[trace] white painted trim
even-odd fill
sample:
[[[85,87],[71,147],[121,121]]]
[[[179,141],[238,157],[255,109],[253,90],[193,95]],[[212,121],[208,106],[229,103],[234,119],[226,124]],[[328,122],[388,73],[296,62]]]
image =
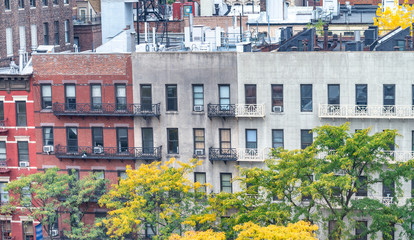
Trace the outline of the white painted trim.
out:
[[[27,98],[28,100],[28,96],[26,95],[14,95],[13,97],[12,95],[13,101],[13,102],[18,101],[28,101]]]
[[[19,101],[26,101],[26,103],[34,103],[34,101],[32,100],[16,100]],[[4,103],[15,103],[15,100],[11,101],[4,101]]]
[[[71,169],[75,169],[80,170],[80,166],[66,166],[66,169],[69,169],[67,170]]]
[[[7,143],[7,136],[0,136],[0,141],[6,141]]]
[[[103,123],[90,123],[89,126],[92,127],[105,127],[105,124]]]
[[[94,170],[106,170],[106,167],[104,166],[92,166],[91,169]]]
[[[76,84],[77,82],[77,80],[62,80],[62,83],[65,84]]]
[[[5,96],[0,96],[0,101],[5,101]]]
[[[1,128],[8,129],[17,129],[15,130],[22,129],[27,129],[25,130],[30,129],[35,129],[35,126],[25,126],[23,127],[19,126],[6,126]]]
[[[79,123],[64,123],[64,127],[79,127]]]
[[[19,141],[6,141],[6,143],[16,143]],[[29,144],[36,144],[36,141],[28,141]],[[24,141],[24,140],[23,139],[23,141]]]
[[[43,170],[44,169],[47,169],[56,167],[56,165],[42,165]]]
[[[116,167],[116,171],[125,171],[126,169],[126,167]]]
[[[53,84],[53,80],[40,80],[39,79],[38,84]]]
[[[103,81],[101,80],[88,80],[88,84],[103,84]]]
[[[55,126],[55,123],[40,123],[41,128],[42,127],[45,126],[46,127],[51,126],[51,127]]]
[[[20,220],[23,221],[33,221],[33,218],[30,216],[19,216]]]
[[[116,123],[115,122],[114,127],[129,127],[129,124],[121,123]]]
[[[7,216],[3,215],[0,215],[0,220],[12,220],[12,216],[9,216],[5,215]]]
[[[128,84],[128,80],[113,80],[113,84]]]
[[[16,142],[17,141],[30,141],[30,136],[14,136]]]
[[[10,176],[0,176],[0,182],[8,182],[6,183],[10,182]]]

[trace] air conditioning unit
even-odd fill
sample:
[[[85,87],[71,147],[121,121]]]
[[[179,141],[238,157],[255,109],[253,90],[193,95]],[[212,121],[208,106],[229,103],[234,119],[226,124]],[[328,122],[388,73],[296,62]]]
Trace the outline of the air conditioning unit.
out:
[[[99,154],[103,153],[103,147],[97,146],[99,147],[94,147],[93,150],[94,155],[95,154]]]
[[[29,162],[19,162],[19,167],[29,167]]]
[[[273,106],[272,110],[274,111],[272,112],[282,112],[282,106]]]
[[[55,229],[54,228],[51,232],[52,237],[58,236],[59,234],[59,230]]]
[[[204,106],[203,105],[196,105],[198,106],[194,106],[194,112],[201,112],[205,109],[203,108]]]
[[[43,152],[48,153],[55,151],[54,150],[54,146],[52,145],[47,145],[43,146]]]
[[[195,155],[204,155],[204,149],[196,149],[195,151]]]

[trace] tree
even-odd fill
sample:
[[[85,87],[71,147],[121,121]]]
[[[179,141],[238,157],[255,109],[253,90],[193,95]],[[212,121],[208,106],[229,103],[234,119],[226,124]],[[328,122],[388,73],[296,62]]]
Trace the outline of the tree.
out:
[[[398,216],[401,211],[398,206],[398,199],[395,194],[401,192],[401,184],[397,181],[402,177],[409,179],[409,173],[413,171],[412,164],[401,165],[393,163],[393,155],[390,151],[395,139],[398,135],[395,130],[388,130],[371,134],[369,129],[360,130],[355,133],[349,133],[349,123],[339,126],[325,126],[317,127],[312,131],[317,135],[312,145],[303,150],[291,150],[277,149],[272,152],[272,158],[266,162],[267,167],[263,169],[256,168],[250,169],[242,169],[241,174],[247,177],[244,181],[249,183],[268,195],[277,198],[281,204],[286,204],[290,207],[292,214],[290,222],[296,222],[302,219],[308,222],[323,222],[325,228],[331,220],[332,231],[330,237],[334,239],[340,239],[352,238],[357,221],[355,217],[365,214],[373,216],[373,221],[363,234],[371,233],[382,231],[388,234],[394,229],[393,224],[402,222],[402,215]],[[391,187],[393,200],[390,206],[383,202],[381,198],[367,199],[366,191],[374,191],[373,185],[383,183],[390,186],[394,181],[396,184],[395,189]],[[377,211],[370,213],[370,206],[374,206]],[[268,200],[258,204],[268,205]],[[362,197],[355,198],[357,194]]]
[[[248,240],[252,239],[257,240],[317,240],[315,232],[318,230],[318,227],[307,222],[300,221],[293,224],[289,223],[286,227],[284,226],[271,225],[264,227],[258,225],[251,222],[244,223],[243,225],[237,225],[235,228],[236,231],[240,231],[236,240]]]
[[[102,220],[108,229],[108,235],[122,238],[123,235],[131,234],[133,239],[137,239],[139,234],[146,230],[151,231],[157,234],[156,239],[166,239],[174,232],[183,233],[186,229],[186,225],[182,225],[190,216],[200,211],[205,203],[205,192],[200,192],[208,185],[190,182],[186,177],[197,166],[202,163],[194,159],[187,164],[177,161],[173,158],[163,165],[159,162],[154,162],[150,164],[142,164],[136,171],[128,168],[126,172],[128,177],[122,181],[100,199],[99,203],[109,209],[107,220]]]
[[[12,181],[7,185],[6,189],[11,195],[9,204],[2,206],[1,213],[9,213],[19,211],[29,216],[33,219],[41,223],[44,230],[49,236],[53,236],[52,231],[54,225],[63,214],[67,213],[71,213],[71,218],[76,217],[76,223],[71,220],[71,230],[65,231],[65,235],[79,239],[91,239],[90,236],[95,236],[99,232],[92,226],[84,225],[81,221],[88,207],[90,200],[98,197],[102,190],[102,186],[105,185],[106,181],[92,176],[87,177],[78,181],[75,175],[62,174],[58,173],[59,168],[51,168],[44,172],[40,172],[26,176],[23,175],[18,179]]]
[[[225,240],[225,234],[222,232],[213,232],[212,230],[209,230],[205,231],[188,231],[184,233],[184,236],[181,236],[177,234],[172,234],[169,239],[170,240]]]
[[[394,4],[392,8],[388,7],[386,8],[381,4],[379,4],[377,9],[376,16],[374,19],[374,25],[379,27],[379,34],[382,35],[398,27],[402,27],[404,29],[410,26],[412,31],[412,24],[414,20],[414,7],[409,5],[407,1],[402,5],[399,5],[398,0],[394,0]]]

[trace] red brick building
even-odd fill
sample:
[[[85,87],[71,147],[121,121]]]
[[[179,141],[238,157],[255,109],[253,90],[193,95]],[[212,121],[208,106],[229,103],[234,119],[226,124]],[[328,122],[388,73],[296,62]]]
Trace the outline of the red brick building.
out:
[[[130,54],[46,54],[33,56],[34,80],[34,96],[37,100],[34,105],[37,146],[36,144],[37,165],[39,169],[44,169],[57,166],[63,173],[75,168],[80,178],[91,173],[99,173],[112,184],[116,184],[125,171],[127,164],[134,168],[134,163],[137,159],[137,150],[134,146],[134,127],[133,123],[134,109],[133,100],[131,59]],[[94,222],[95,216],[104,214],[105,210],[95,204],[82,220],[89,224]],[[68,230],[68,226],[59,219],[59,234],[64,229]]]
[[[25,74],[11,73],[9,69],[0,69],[0,199],[2,204],[9,202],[9,193],[3,189],[7,183],[15,179],[23,174],[26,175],[37,172],[36,153],[36,142],[34,116],[34,105],[32,80],[32,74]],[[17,240],[24,239],[31,239],[34,235],[33,222],[26,216],[20,214],[16,214],[11,216],[0,215],[0,239],[13,239]]]

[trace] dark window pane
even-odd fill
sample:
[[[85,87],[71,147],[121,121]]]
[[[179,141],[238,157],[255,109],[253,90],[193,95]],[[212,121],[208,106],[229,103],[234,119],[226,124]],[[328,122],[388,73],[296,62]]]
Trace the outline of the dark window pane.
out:
[[[29,162],[29,155],[28,142],[17,142],[18,146],[18,150],[19,162]]]
[[[301,85],[301,111],[304,112],[312,112],[313,107],[312,104],[312,85],[310,84],[303,84],[305,85]]]
[[[332,84],[328,85],[328,104],[336,104],[336,105],[340,104],[340,86],[337,84]]]
[[[367,196],[367,190],[368,192],[367,183],[367,177],[365,176],[359,176],[358,183],[357,181],[357,186],[359,186],[359,188],[357,190],[356,196]]]
[[[3,120],[4,120],[4,106],[3,101],[0,101],[0,121]]]
[[[24,101],[17,101],[15,102],[16,106],[16,125],[19,126],[27,126],[27,117],[26,106],[26,102]]]
[[[272,112],[283,112],[283,85],[272,85]]]
[[[177,154],[179,150],[178,135],[178,129],[176,128],[170,128],[172,129],[167,129],[168,147],[168,153],[171,154]]]
[[[54,144],[54,138],[53,131],[53,127],[43,127],[43,144],[44,146],[49,145],[53,146]]]
[[[251,148],[256,149],[257,147],[257,130],[255,129],[247,129],[246,132],[246,148]]]
[[[390,106],[395,105],[395,85],[393,84],[384,84],[384,97],[383,102],[385,106]]]
[[[67,127],[66,131],[67,133],[67,151],[70,152],[77,152],[78,150],[78,137],[77,128],[75,127]]]
[[[118,152],[127,152],[128,150],[128,129],[126,128],[117,128],[117,140]]]
[[[152,109],[152,92],[151,85],[141,85],[141,107],[143,111],[151,111]]]
[[[49,85],[41,85],[41,91],[42,97],[41,99],[42,109],[51,109],[52,107],[52,100],[51,85],[47,84]]]
[[[367,229],[368,225],[367,221],[357,221],[356,227],[355,230],[356,239],[354,240],[367,240],[367,234],[363,234],[363,232]]]
[[[393,192],[395,188],[395,184],[394,182],[390,182],[392,183],[388,185],[384,183],[383,184],[383,197],[393,197]]]
[[[367,84],[357,84],[356,87],[356,105],[361,106],[366,106],[367,104]]]
[[[301,130],[301,149],[304,149],[309,146],[313,143],[313,136],[312,132],[309,132],[312,130]]]
[[[103,139],[103,128],[101,127],[93,127],[92,130],[92,146],[95,147],[102,147],[104,146]]]
[[[178,110],[177,95],[177,85],[168,85],[166,86],[167,104],[167,111],[176,111]]]
[[[284,135],[283,130],[272,130],[272,146],[275,150],[276,149],[280,147],[283,148],[284,146],[284,141],[283,143]]]
[[[153,148],[153,129],[151,128],[142,128],[142,142],[143,152],[146,153],[153,153],[154,149]]]
[[[232,184],[231,180],[232,178],[232,174],[230,173],[221,173],[220,176],[220,183],[221,191],[223,192],[232,193]]]
[[[245,103],[248,104],[256,104],[256,85],[245,85]]]

